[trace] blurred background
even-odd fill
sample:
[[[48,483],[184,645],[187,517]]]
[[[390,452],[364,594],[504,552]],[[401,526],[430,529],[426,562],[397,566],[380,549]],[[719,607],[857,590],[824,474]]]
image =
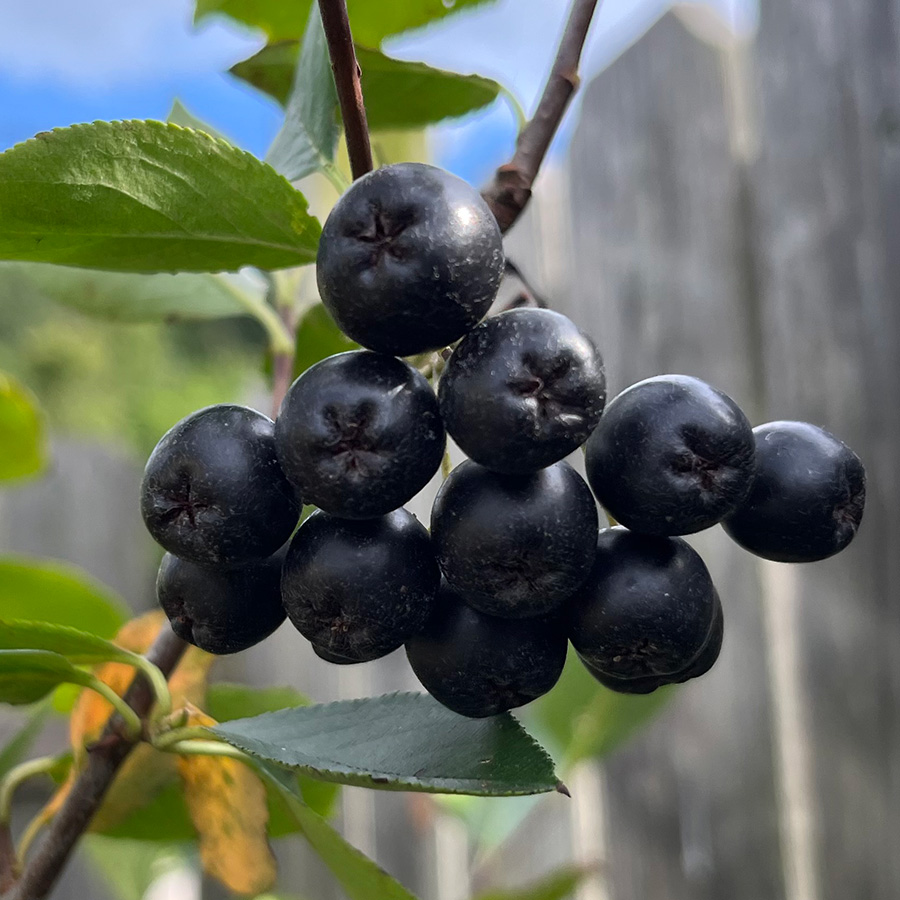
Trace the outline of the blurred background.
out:
[[[808,568],[764,563],[737,550],[717,528],[691,538],[711,569],[723,600],[727,632],[721,658],[709,676],[644,698],[616,697],[569,668],[559,687],[521,716],[562,763],[573,798],[453,799],[343,789],[334,814],[346,836],[425,900],[463,900],[486,888],[513,886],[572,862],[601,866],[573,895],[580,900],[895,900],[900,894],[900,584],[897,462],[900,424],[900,0],[773,0],[670,4],[657,0],[605,0],[584,51],[583,85],[537,182],[535,200],[507,238],[507,252],[536,291],[592,334],[605,355],[612,393],[653,373],[682,372],[702,377],[736,398],[754,422],[793,417],[823,425],[849,443],[868,465],[869,497],[862,531],[844,555]],[[265,333],[253,319],[128,323],[92,315],[0,267],[0,367],[35,392],[52,435],[51,468],[41,479],[0,491],[0,552],[54,558],[76,564],[138,611],[151,608],[158,553],[139,522],[137,488],[143,461],[163,432],[185,414],[212,402],[239,401],[266,409]],[[0,2],[0,151],[49,128],[98,119],[159,118],[193,115],[261,158],[282,124],[280,103],[226,71],[265,46],[266,36],[219,14],[195,18],[191,0]],[[391,38],[381,48],[392,57],[495,78],[531,113],[565,20],[565,0],[498,0],[450,15],[437,26]],[[217,663],[216,678],[295,686],[317,701],[417,688],[402,654],[348,669],[322,664],[288,624],[265,644]],[[221,897],[221,889],[202,880],[189,850],[178,844],[134,842],[130,861],[95,837],[53,896],[167,900]],[[517,127],[515,105],[502,96],[479,111],[429,128],[374,135],[381,159],[427,158],[478,184],[511,155]],[[339,898],[338,888],[295,837],[277,843],[285,897]],[[322,215],[335,195],[316,175],[301,186]],[[57,718],[36,747],[51,753],[65,741],[65,720]],[[20,792],[26,813],[47,799],[39,785]],[[426,520],[434,484],[411,508]],[[13,734],[21,721],[3,710],[0,733]]]

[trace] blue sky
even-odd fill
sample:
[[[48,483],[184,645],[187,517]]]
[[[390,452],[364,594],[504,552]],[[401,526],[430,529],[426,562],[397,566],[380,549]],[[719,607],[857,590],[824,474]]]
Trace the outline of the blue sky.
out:
[[[231,64],[252,54],[262,45],[261,35],[232,26],[227,20],[210,21],[197,30],[191,24],[193,0],[34,0],[30,3],[0,0],[0,151],[42,130],[82,121],[124,118],[164,118],[176,96],[193,112],[260,157],[281,124],[278,105],[224,73]],[[386,49],[401,58],[419,59],[457,71],[475,71],[496,77],[515,92],[528,110],[533,106],[565,18],[568,0],[503,0],[473,14],[461,14],[438,27],[392,41]],[[500,104],[488,113],[442,130],[434,138],[439,161],[473,181],[478,181],[509,151],[516,131],[510,112]],[[589,78],[648,27],[669,4],[664,0],[605,0],[585,51],[584,76]],[[727,20],[744,23],[747,0],[708,0]]]

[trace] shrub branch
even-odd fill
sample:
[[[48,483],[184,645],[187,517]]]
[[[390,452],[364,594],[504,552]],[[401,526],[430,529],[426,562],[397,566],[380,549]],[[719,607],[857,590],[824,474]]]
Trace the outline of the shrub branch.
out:
[[[98,741],[87,749],[87,763],[76,779],[60,810],[52,820],[31,861],[26,864],[21,877],[4,896],[10,900],[42,900],[53,887],[77,842],[100,805],[118,770],[137,742],[125,734],[120,716],[113,716]],[[146,656],[167,678],[179,662],[187,646],[167,625],[160,632]],[[125,701],[140,718],[146,718],[154,701],[154,694],[145,676],[138,673],[125,695]]]
[[[360,79],[360,68],[356,57],[345,0],[319,0],[319,8],[326,38],[344,127],[352,175],[355,180],[373,169],[373,161],[365,108]]]
[[[545,156],[571,99],[579,85],[578,69],[582,51],[593,16],[599,5],[599,0],[573,0],[568,20],[558,48],[558,52],[534,116],[522,130],[517,138],[516,149],[512,159],[497,169],[491,182],[483,189],[482,194],[495,216],[504,234],[510,228],[522,213],[531,196],[533,185]]]

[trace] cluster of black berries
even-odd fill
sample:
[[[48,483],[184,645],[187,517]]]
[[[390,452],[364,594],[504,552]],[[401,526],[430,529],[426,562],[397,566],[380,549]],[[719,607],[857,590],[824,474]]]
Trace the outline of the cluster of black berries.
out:
[[[426,689],[443,704],[467,716],[485,716],[522,705],[550,690],[562,671],[569,639],[590,673],[616,691],[642,693],[705,673],[718,658],[723,633],[722,606],[703,560],[681,537],[720,523],[741,546],[770,559],[798,562],[825,558],[846,547],[861,522],[865,474],[857,455],[830,434],[805,423],[776,422],[753,429],[733,400],[694,377],[660,376],[633,385],[606,405],[603,363],[593,342],[562,315],[538,308],[513,310],[482,320],[495,297],[504,267],[501,236],[489,209],[467,184],[433,167],[403,163],[360,178],[336,205],[324,227],[317,266],[320,295],[342,330],[368,349],[340,354],[312,366],[290,387],[276,422],[241,406],[215,406],[186,417],[163,438],[148,462],[142,490],[142,511],[151,534],[167,551],[158,578],[158,597],[178,635],[213,653],[232,653],[264,639],[287,616],[325,661],[353,663],[376,659],[405,644],[411,666]],[[445,452],[446,430],[469,458],[448,475],[433,505],[430,534],[403,506],[435,476]],[[399,357],[439,350],[457,341],[435,394],[421,372]],[[563,458],[584,444],[590,488]],[[600,530],[595,498],[621,526]],[[296,529],[301,499],[318,509]]]

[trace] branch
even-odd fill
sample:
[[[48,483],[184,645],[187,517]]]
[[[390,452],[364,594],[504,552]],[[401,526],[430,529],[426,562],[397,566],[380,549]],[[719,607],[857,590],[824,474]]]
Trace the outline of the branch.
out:
[[[355,180],[373,169],[373,163],[367,121],[360,80],[360,68],[356,58],[345,0],[319,0],[319,6],[342,116],[352,174]]]
[[[279,413],[282,402],[292,383],[295,358],[295,347],[298,322],[296,312],[293,307],[284,307],[279,310],[279,314],[287,332],[291,337],[291,351],[280,353],[274,353],[272,357],[272,418],[276,419]]]
[[[497,169],[491,182],[483,189],[482,194],[495,216],[503,232],[507,231],[520,216],[531,196],[531,189],[546,154],[571,99],[579,85],[578,66],[590,24],[600,0],[572,0],[570,15],[560,42],[558,52],[534,116],[519,134],[513,159]]]
[[[31,862],[26,865],[21,877],[6,897],[10,900],[40,900],[50,892],[76,844],[99,807],[119,768],[136,744],[123,733],[121,718],[113,715],[98,741],[88,749],[88,763],[77,777],[61,808],[50,824]],[[166,624],[145,656],[168,677],[181,658],[187,646]],[[154,701],[153,693],[144,675],[138,674],[125,695],[125,701],[142,719],[146,716]]]

